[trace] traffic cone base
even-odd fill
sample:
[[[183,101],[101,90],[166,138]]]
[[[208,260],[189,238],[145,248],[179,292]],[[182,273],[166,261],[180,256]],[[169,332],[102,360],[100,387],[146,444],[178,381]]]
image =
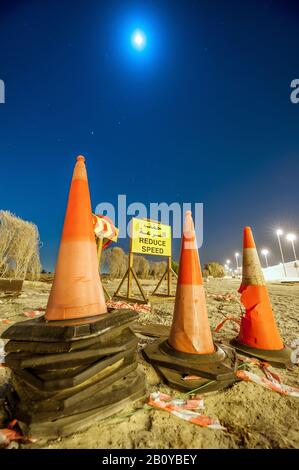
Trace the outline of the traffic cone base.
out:
[[[196,376],[193,379],[183,380],[186,375],[179,371],[173,369],[155,365],[155,369],[157,372],[168,385],[169,386],[183,392],[186,392],[200,388],[206,393],[217,391],[225,388],[231,385],[232,381],[231,379],[218,381]]]
[[[229,342],[236,350],[248,356],[257,358],[263,361],[269,362],[273,366],[281,368],[285,368],[289,367],[292,363],[290,358],[291,354],[291,350],[285,347],[280,350],[273,350],[256,348],[247,346],[239,342],[238,338],[233,339]]]
[[[79,339],[75,341],[56,342],[52,341],[51,342],[31,341],[19,341],[12,340],[7,343],[5,347],[6,353],[15,352],[22,352],[38,354],[50,354],[54,353],[56,354],[67,353],[84,349],[84,348],[93,347],[107,346],[114,341],[116,337],[126,333],[131,323],[131,322],[123,325],[114,327],[113,329],[109,328],[99,335],[83,339]],[[102,318],[102,315],[98,317],[92,317],[93,321],[96,318]]]
[[[122,378],[103,391],[99,391],[81,401],[80,403],[73,407],[72,414],[67,416],[68,410],[60,413],[56,411],[56,415],[63,415],[55,420],[46,420],[44,412],[42,420],[38,415],[32,415],[33,420],[30,422],[21,421],[23,434],[31,436],[35,435],[49,439],[55,439],[58,437],[69,435],[85,429],[111,416],[122,412],[126,407],[135,405],[135,403],[145,399],[146,394],[145,377],[142,372],[137,370]],[[49,415],[54,416],[53,411]],[[102,402],[105,405],[98,405]],[[19,414],[22,411],[18,410]]]
[[[162,342],[159,347],[161,351],[174,357],[188,361],[193,360],[199,364],[201,363],[206,364],[210,364],[216,362],[220,362],[225,360],[226,356],[225,352],[216,344],[212,353],[202,354],[198,355],[196,352],[195,354],[189,353],[185,353],[175,348],[174,349],[168,340]]]
[[[59,369],[69,369],[73,367],[87,365],[93,362],[93,366],[89,371],[87,366],[83,375],[83,381],[88,378],[89,373],[91,377],[107,366],[121,360],[127,355],[131,354],[136,355],[138,342],[136,337],[129,328],[104,345],[99,342],[90,348],[88,347],[78,351],[71,351],[59,353],[55,357],[52,353],[48,354],[39,354],[33,353],[25,357],[22,355],[14,352],[6,354],[6,364],[12,369],[20,369],[47,368],[48,366]],[[68,388],[68,383],[64,376],[59,387],[60,380],[55,373],[55,381],[36,380],[35,387],[40,390],[54,390],[57,384],[57,389],[64,388]],[[74,373],[78,384],[82,381],[82,375]],[[31,374],[31,383],[34,383],[34,375]],[[69,385],[74,386],[75,384]]]
[[[166,339],[150,344],[143,350],[143,354],[146,360],[150,362],[160,375],[165,378],[167,383],[171,384],[176,388],[181,389],[184,382],[184,390],[194,390],[194,381],[190,381],[183,382],[183,377],[187,375],[195,375],[204,384],[203,378],[209,381],[215,381],[213,390],[218,390],[233,384],[236,380],[234,369],[236,359],[232,352],[231,348],[224,350],[217,346],[213,354],[200,355],[180,352],[172,348]],[[178,383],[178,373],[181,377],[181,387],[177,387]],[[205,388],[200,392],[205,393],[211,391],[209,387]],[[176,374],[176,381],[173,374]]]
[[[146,391],[144,374],[138,371],[136,346],[137,339],[131,329],[133,321],[139,316],[134,310],[122,309],[97,316],[72,320],[47,321],[42,317],[17,323],[8,328],[2,336],[12,340],[7,342],[7,349],[14,349],[16,341],[20,345],[16,351],[9,352],[7,365],[12,371],[13,388],[17,392],[13,397],[10,391],[6,398],[9,404],[10,414],[16,418],[25,433],[41,435],[47,438],[61,436],[101,419],[121,411],[123,407],[134,401],[145,397]],[[56,351],[44,352],[54,343]],[[98,338],[97,344],[93,341]]]
[[[114,310],[113,313],[108,313],[97,316],[77,319],[73,320],[57,321],[48,322],[42,317],[27,320],[13,324],[2,334],[3,338],[16,341],[47,342],[65,342],[82,340],[108,333],[110,330],[112,332],[129,325],[139,317],[135,310],[124,309]]]

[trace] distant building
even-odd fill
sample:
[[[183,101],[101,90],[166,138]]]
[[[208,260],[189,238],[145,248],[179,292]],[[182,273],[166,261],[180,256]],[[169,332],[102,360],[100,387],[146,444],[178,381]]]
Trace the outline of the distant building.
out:
[[[0,104],[4,104],[5,102],[5,86],[4,81],[0,79]]]

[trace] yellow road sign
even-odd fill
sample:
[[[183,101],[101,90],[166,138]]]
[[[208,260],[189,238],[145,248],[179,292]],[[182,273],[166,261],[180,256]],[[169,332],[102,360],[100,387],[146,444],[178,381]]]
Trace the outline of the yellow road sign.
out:
[[[165,225],[153,220],[132,218],[132,245],[131,249],[132,253],[138,253],[146,255],[153,255],[171,257],[171,226]]]

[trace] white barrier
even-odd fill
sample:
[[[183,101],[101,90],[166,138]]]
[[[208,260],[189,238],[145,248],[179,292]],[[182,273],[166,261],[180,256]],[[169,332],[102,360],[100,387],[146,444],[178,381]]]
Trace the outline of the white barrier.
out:
[[[285,263],[286,275],[282,263],[278,265],[267,267],[269,268],[263,268],[263,272],[266,280],[269,281],[295,281],[299,282],[299,263],[297,260],[297,267],[294,261]]]

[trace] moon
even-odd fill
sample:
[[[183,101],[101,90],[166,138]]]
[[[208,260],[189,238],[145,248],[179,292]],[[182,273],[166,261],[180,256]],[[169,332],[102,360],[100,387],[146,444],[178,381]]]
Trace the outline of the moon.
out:
[[[131,43],[134,48],[139,51],[143,50],[145,48],[146,44],[146,36],[144,32],[142,30],[138,29],[132,33],[131,39]]]

